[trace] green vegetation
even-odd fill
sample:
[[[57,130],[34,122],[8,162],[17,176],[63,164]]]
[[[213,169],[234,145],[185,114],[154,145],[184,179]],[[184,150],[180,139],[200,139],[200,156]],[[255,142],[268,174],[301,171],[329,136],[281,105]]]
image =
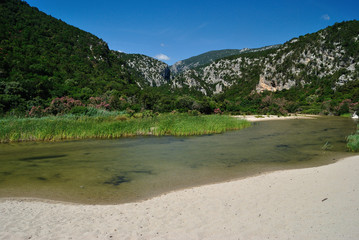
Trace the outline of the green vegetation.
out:
[[[358,129],[356,133],[347,137],[347,147],[348,147],[350,151],[357,152],[359,152],[359,126],[358,124]]]
[[[252,50],[233,56],[237,51],[227,50],[215,51],[198,56],[203,63],[213,58],[228,56],[223,60],[230,61],[239,58],[246,59],[240,67],[241,76],[225,76],[224,80],[230,83],[230,87],[223,87],[223,93],[213,94],[217,84],[210,84],[201,78],[202,66],[193,70],[191,77],[198,85],[191,87],[182,83],[187,80],[180,74],[175,79],[182,86],[175,88],[169,80],[169,73],[167,68],[161,73],[169,82],[158,87],[145,86],[144,74],[129,66],[129,60],[134,60],[136,56],[109,50],[108,46],[102,39],[47,15],[19,0],[8,0],[0,4],[0,96],[0,117],[40,117],[82,113],[88,116],[95,114],[98,109],[110,111],[124,111],[138,113],[149,111],[167,113],[174,111],[184,113],[197,111],[203,114],[212,114],[217,108],[223,113],[246,114],[262,114],[285,115],[289,113],[304,113],[334,115],[340,115],[359,110],[359,66],[355,65],[353,70],[338,67],[338,71],[320,78],[317,75],[329,70],[323,64],[311,63],[305,64],[297,62],[301,53],[318,51],[322,56],[315,56],[324,59],[325,52],[340,46],[345,54],[341,57],[335,58],[333,64],[340,67],[343,62],[355,63],[359,61],[359,43],[356,39],[359,34],[359,21],[341,22],[318,32],[299,37],[297,41],[265,50]],[[268,63],[273,63],[288,55],[282,63],[275,65],[275,73],[282,73],[285,79],[295,80],[298,84],[289,90],[257,93],[255,89],[264,68],[263,63],[257,59],[268,59]],[[341,76],[345,75],[349,71],[353,72],[353,79],[340,86],[335,84]],[[298,76],[287,75],[293,67],[302,71]],[[215,68],[215,75],[229,69],[224,67]],[[207,90],[207,95],[203,94],[203,90]],[[301,85],[302,80],[308,84]],[[152,69],[153,61],[148,68]],[[64,105],[59,107],[60,102]],[[324,41],[321,35],[325,36]]]
[[[34,106],[47,105],[56,97],[70,96],[76,99],[83,100],[88,99],[92,96],[99,96],[106,95],[111,96],[132,95],[140,90],[135,82],[139,76],[111,51],[105,42],[95,36],[47,15],[19,0],[9,0],[0,4],[0,51],[1,55],[0,68],[0,114],[9,113],[16,116],[29,110]]]
[[[217,133],[221,133],[228,130],[237,130],[249,126],[249,122],[224,115],[207,115],[191,116],[188,114],[161,114],[152,116],[143,114],[135,114],[131,117],[127,114],[124,115],[117,112],[102,112],[101,114],[91,117],[84,115],[66,115],[55,117],[56,116],[37,118],[4,118],[0,120],[0,142],[37,141],[52,141],[68,139],[107,138],[115,138],[142,135],[153,135],[157,136],[164,135],[185,136]]]

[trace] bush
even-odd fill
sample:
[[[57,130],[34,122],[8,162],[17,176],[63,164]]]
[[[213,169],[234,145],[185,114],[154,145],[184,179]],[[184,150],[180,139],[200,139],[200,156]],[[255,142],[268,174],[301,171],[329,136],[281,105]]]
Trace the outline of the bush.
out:
[[[58,115],[62,115],[70,112],[72,108],[76,107],[77,106],[84,106],[84,105],[80,100],[76,100],[70,97],[65,96],[67,97],[56,98],[52,100],[49,107],[45,109],[45,112],[51,114]]]
[[[29,112],[28,112],[27,116],[32,117],[42,117],[46,114],[44,108],[43,110],[42,106],[33,106]]]
[[[196,110],[188,110],[188,115],[193,116],[198,116],[202,114],[198,111]]]
[[[155,115],[152,110],[146,110],[142,112],[143,116],[144,117],[148,117],[146,118],[150,117],[153,117]]]
[[[72,108],[69,113],[71,114],[78,115],[87,115],[88,111],[89,111],[87,107],[83,106],[76,106]]]
[[[134,113],[133,116],[133,118],[143,118],[144,116],[144,114],[142,113]]]
[[[103,97],[91,97],[89,98],[89,102],[88,106],[98,109],[108,109],[106,110],[110,109],[110,104],[108,103],[107,102]]]
[[[214,113],[217,114],[222,114],[222,112],[219,108],[215,108],[217,109],[214,109]]]

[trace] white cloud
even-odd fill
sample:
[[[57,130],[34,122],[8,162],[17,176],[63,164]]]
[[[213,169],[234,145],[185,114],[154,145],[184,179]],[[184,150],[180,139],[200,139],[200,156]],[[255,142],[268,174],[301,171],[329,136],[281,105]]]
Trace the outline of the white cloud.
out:
[[[168,56],[161,53],[161,54],[156,55],[155,58],[159,60],[166,61],[170,60],[170,58]]]
[[[161,47],[165,47],[165,44],[163,43],[160,44]]]
[[[323,14],[321,18],[328,21],[329,19],[330,21],[330,16],[328,14],[324,14],[324,16]]]

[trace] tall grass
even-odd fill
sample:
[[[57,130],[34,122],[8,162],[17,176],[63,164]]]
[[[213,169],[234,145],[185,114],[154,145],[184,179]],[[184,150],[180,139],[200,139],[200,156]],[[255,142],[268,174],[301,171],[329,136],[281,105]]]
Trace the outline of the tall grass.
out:
[[[221,133],[228,130],[234,130],[241,129],[250,125],[247,121],[235,119],[229,116],[217,115],[210,115],[190,116],[186,114],[166,114],[152,117],[140,118],[128,118],[122,115],[104,114],[92,117],[88,116],[80,116],[68,115],[55,117],[31,118],[10,118],[0,119],[0,142],[37,141],[52,141],[68,139],[107,138],[115,138],[140,135],[156,135],[154,136],[167,135],[184,136],[217,133]]]
[[[349,135],[347,138],[347,147],[348,147],[350,151],[357,152],[359,151],[359,126],[358,124],[358,129],[356,133],[352,135]]]

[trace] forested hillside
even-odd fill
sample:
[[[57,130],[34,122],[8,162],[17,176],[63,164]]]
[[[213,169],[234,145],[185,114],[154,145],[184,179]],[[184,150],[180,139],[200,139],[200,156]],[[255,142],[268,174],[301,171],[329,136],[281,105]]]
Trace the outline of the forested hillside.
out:
[[[172,86],[180,88],[184,86],[196,89],[210,96],[218,102],[222,102],[222,107],[228,111],[259,112],[278,112],[283,113],[300,111],[310,113],[338,114],[351,111],[357,108],[359,93],[359,21],[350,21],[336,24],[318,32],[290,40],[278,48],[252,53],[246,53],[221,59],[199,68],[188,70],[176,76]]]
[[[1,39],[0,48],[1,53],[0,72],[1,76],[0,85],[0,112],[7,112],[11,110],[25,111],[31,106],[44,104],[56,97],[71,96],[77,99],[86,100],[92,96],[98,96],[104,94],[112,94],[116,95],[127,94],[133,94],[139,90],[135,82],[137,76],[127,65],[125,61],[120,59],[110,51],[106,43],[95,36],[47,15],[30,6],[26,3],[16,0],[8,0],[0,4]]]
[[[240,51],[239,55],[233,55],[213,61],[213,58],[227,52],[215,51],[201,55],[192,63],[199,64],[175,74],[167,64],[150,57],[138,54],[127,54],[110,50],[105,42],[92,34],[69,25],[44,13],[20,0],[8,0],[0,3],[0,57],[0,115],[33,116],[70,113],[77,114],[85,113],[91,108],[126,111],[130,113],[150,110],[155,112],[188,111],[194,114],[219,112],[240,113],[286,114],[290,112],[333,114],[342,114],[358,110],[359,92],[359,22],[355,20],[336,24],[320,31],[295,38],[281,45],[253,50]]]

